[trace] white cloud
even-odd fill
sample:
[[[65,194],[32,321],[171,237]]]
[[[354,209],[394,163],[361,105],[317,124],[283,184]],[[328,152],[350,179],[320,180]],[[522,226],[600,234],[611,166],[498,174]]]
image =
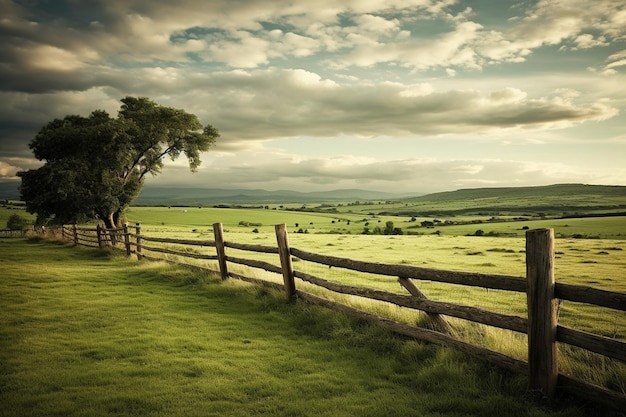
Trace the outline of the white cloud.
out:
[[[583,131],[591,133],[585,141],[624,143],[618,111],[626,106],[626,50],[618,51],[618,42],[626,41],[626,8],[621,0],[596,0],[591,7],[587,0],[543,0],[517,3],[507,11],[515,17],[494,25],[490,9],[481,3],[463,10],[459,0],[320,0],[314,3],[302,0],[264,0],[230,1],[111,0],[106,2],[71,2],[73,7],[55,15],[52,7],[45,11],[29,2],[5,2],[0,28],[7,41],[0,43],[0,148],[28,152],[26,144],[44,123],[67,114],[83,114],[102,107],[114,115],[119,108],[119,99],[127,95],[148,96],[161,104],[185,109],[219,128],[223,134],[212,154],[228,159],[231,153],[258,152],[257,157],[242,164],[234,157],[227,166],[216,160],[211,175],[226,179],[225,172],[241,182],[279,180],[297,187],[297,181],[342,185],[364,180],[384,188],[395,182],[410,185],[401,176],[430,183],[447,180],[460,184],[477,184],[519,178],[556,181],[560,175],[582,178],[567,166],[538,166],[520,162],[470,159],[449,161],[383,158],[380,162],[340,154],[336,159],[279,155],[285,167],[257,164],[267,156],[263,147],[276,138],[332,138],[338,143],[344,135],[382,144],[394,134],[415,141],[445,136],[482,138],[487,145],[503,140],[555,145],[556,129],[560,129],[559,144],[582,141]],[[549,69],[519,75],[534,64],[529,58],[544,45],[553,45],[563,56],[595,60],[584,65],[593,69],[585,74]],[[8,173],[17,164],[3,158],[3,172]],[[600,178],[592,171],[583,172],[589,178]],[[509,163],[512,174],[504,172]]]
[[[14,166],[6,162],[2,161],[0,161],[0,179],[11,179],[16,178],[16,173],[22,170],[22,168],[18,166]]]
[[[469,133],[485,133],[498,129],[532,129],[561,128],[595,120],[604,120],[616,115],[618,110],[602,100],[590,102],[574,97],[568,89],[549,97],[532,97],[522,90],[507,88],[484,92],[477,90],[441,90],[428,83],[413,84],[391,83],[355,83],[343,84],[323,79],[319,75],[302,70],[269,69],[250,71],[245,74],[229,72],[203,76],[199,79],[186,80],[204,87],[180,98],[182,103],[188,103],[185,108],[195,110],[189,103],[203,103],[203,107],[197,110],[203,119],[214,120],[224,133],[223,141],[250,139],[256,140],[305,135],[334,136],[344,133],[368,136],[402,133],[416,136],[462,132]]]
[[[598,31],[602,34],[595,42],[601,39],[604,44],[607,36],[614,39],[623,39],[626,34],[626,11],[622,0],[600,0],[594,1],[592,6],[585,0],[540,0],[523,18],[517,21],[510,29],[511,39],[517,39],[518,43],[528,48],[534,48],[544,45],[556,45],[567,39],[575,41],[581,47],[594,39],[584,32],[588,30]]]
[[[617,184],[626,173],[625,169],[593,169],[556,162],[552,163],[540,163],[521,160],[413,158],[384,160],[376,160],[347,155],[324,158],[269,152],[264,154],[254,153],[241,153],[232,157],[211,158],[207,164],[202,166],[197,174],[190,174],[185,166],[167,167],[161,177],[150,179],[150,184],[161,184],[184,183],[188,186],[205,185],[208,178],[212,184],[228,184],[232,187],[276,189],[291,189],[307,191],[348,188],[361,188],[402,193],[419,192],[431,192],[471,187],[543,185],[567,182]]]
[[[582,34],[573,39],[578,48],[586,49],[598,46],[606,46],[609,44],[604,36],[600,36],[597,40],[593,35],[589,34]]]

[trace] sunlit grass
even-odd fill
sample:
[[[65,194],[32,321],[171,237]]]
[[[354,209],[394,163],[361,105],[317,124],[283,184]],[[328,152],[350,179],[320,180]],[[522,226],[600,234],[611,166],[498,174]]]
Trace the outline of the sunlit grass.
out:
[[[286,305],[281,295],[230,280],[223,282],[213,277],[159,263],[137,262],[113,252],[75,248],[49,242],[16,239],[0,241],[2,315],[0,319],[0,416],[44,415],[49,416],[250,416],[448,416],[471,415],[494,416],[582,416],[586,414],[576,406],[559,404],[552,411],[527,399],[524,378],[509,375],[450,350],[441,349],[392,336],[385,331],[331,311],[299,303]]]
[[[212,223],[221,222],[230,232],[243,232],[250,233],[254,230],[267,233],[273,232],[275,224],[285,223],[293,233],[300,231],[310,234],[328,233],[360,235],[366,227],[372,232],[376,226],[383,229],[389,220],[406,234],[461,236],[474,234],[478,230],[482,230],[485,234],[500,233],[523,238],[525,233],[525,228],[554,228],[557,236],[566,238],[574,236],[583,238],[626,239],[626,222],[624,217],[614,217],[551,219],[541,220],[535,216],[524,222],[492,222],[486,221],[493,216],[442,217],[437,220],[465,221],[480,220],[480,224],[441,226],[433,228],[420,227],[421,221],[435,219],[431,217],[417,217],[414,222],[410,216],[378,215],[383,208],[373,204],[366,213],[352,212],[343,210],[336,213],[327,213],[248,208],[173,207],[129,207],[126,216],[127,220],[132,223],[139,222],[146,225],[177,228],[198,233],[210,232]],[[501,216],[504,220],[512,216]]]
[[[326,235],[290,233],[290,246],[316,253],[384,263],[414,265],[440,269],[520,276],[525,277],[525,240],[521,238],[474,237],[462,236],[396,236]],[[556,239],[556,282],[590,286],[611,291],[626,292],[626,283],[620,279],[626,269],[626,256],[621,240]],[[503,314],[526,317],[526,294],[445,284],[428,281],[414,281],[429,299],[477,307]],[[626,313],[567,301],[560,304],[559,324],[622,340],[626,340]],[[469,323],[462,320],[448,318],[459,330],[459,335],[468,342],[489,348],[519,359],[527,359],[527,336],[508,331]],[[407,294],[395,277],[391,277],[360,273],[319,265],[294,258],[294,269],[344,284]],[[616,376],[625,374],[626,366],[618,361],[606,361],[599,369],[594,361],[585,362],[585,356],[571,354],[572,350],[563,346],[560,361],[561,371],[586,381],[603,386],[621,386],[614,383]],[[354,297],[346,296],[319,289],[312,285],[298,282],[298,288],[396,320],[408,323],[425,323],[425,314]],[[228,241],[276,246],[274,233],[249,233],[227,230],[224,237]],[[281,283],[281,276],[231,264],[232,271]],[[231,249],[227,249],[227,255],[263,260],[278,265],[278,255],[259,254]],[[214,248],[205,248],[206,253],[213,253]],[[171,229],[166,233],[177,233]]]

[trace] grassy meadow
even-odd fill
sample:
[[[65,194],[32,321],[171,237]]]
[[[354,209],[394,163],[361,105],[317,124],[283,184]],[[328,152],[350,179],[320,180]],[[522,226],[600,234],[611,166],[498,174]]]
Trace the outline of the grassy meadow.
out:
[[[449,350],[398,338],[382,330],[337,313],[299,303],[285,304],[281,295],[231,280],[224,282],[215,277],[156,262],[138,262],[111,251],[72,247],[66,243],[33,239],[0,239],[0,262],[3,271],[0,286],[1,313],[0,318],[0,416],[251,416],[472,416],[577,417],[596,415],[597,409],[584,410],[578,403],[559,398],[550,408],[531,399],[524,376],[505,375],[497,369]]]
[[[531,218],[526,221],[489,221],[494,216],[472,216],[444,218],[437,219],[442,222],[446,220],[463,221],[481,221],[481,223],[439,226],[431,228],[419,226],[422,221],[436,219],[431,217],[419,217],[415,218],[403,216],[371,214],[347,212],[312,212],[294,211],[276,208],[265,209],[257,208],[160,207],[130,207],[125,218],[132,223],[139,222],[150,227],[182,229],[201,231],[211,230],[212,223],[220,222],[232,231],[249,232],[273,232],[275,224],[286,223],[291,233],[299,232],[313,234],[362,234],[365,227],[371,231],[377,226],[384,229],[387,222],[391,221],[406,234],[425,235],[438,234],[452,236],[474,235],[479,228],[487,235],[500,233],[503,237],[524,237],[526,229],[543,228],[554,228],[557,237],[608,239],[622,240],[626,238],[626,216],[569,218],[565,219],[551,218],[547,219]]]
[[[276,246],[274,227],[282,218],[288,225],[290,246],[315,253],[360,260],[452,270],[519,276],[525,277],[525,230],[520,230],[520,236],[507,237],[456,235],[452,234],[390,235],[337,234],[332,231],[339,219],[328,214],[259,209],[169,208],[135,207],[128,212],[128,220],[142,222],[142,233],[154,236],[174,236],[183,238],[209,240],[213,238],[211,223],[222,221],[226,241]],[[623,217],[601,217],[595,218],[537,220],[527,223],[533,228],[554,227],[557,238],[555,271],[557,282],[595,287],[611,291],[626,292],[626,282],[623,278],[626,270],[626,256],[624,239],[563,238],[558,227],[569,228],[581,234],[613,234],[626,236],[626,224]],[[495,312],[526,317],[526,294],[419,281],[417,285],[429,299],[484,308]],[[626,365],[563,345],[561,349],[561,370],[583,380],[626,393]],[[564,302],[560,305],[559,324],[626,341],[626,313],[572,302]],[[465,340],[525,360],[527,356],[527,341],[525,335],[485,326],[470,325],[460,320],[450,319]],[[379,276],[326,267],[295,259],[294,266],[297,270],[349,285],[406,293],[394,277]],[[424,314],[392,306],[386,306],[352,297],[336,295],[301,282],[300,288],[401,321],[412,323],[424,321]],[[277,256],[226,249],[231,256],[264,260],[279,265]],[[280,282],[281,277],[234,265],[230,270]],[[311,224],[317,228],[298,234],[301,224]],[[249,225],[250,219],[257,219],[254,226]],[[453,230],[462,226],[445,226]],[[213,248],[207,248],[206,253],[213,253]],[[506,226],[516,223],[501,223]]]
[[[484,191],[463,190],[453,198],[445,193],[405,201],[343,202],[272,204],[261,206],[223,208],[198,206],[130,207],[125,216],[130,224],[141,223],[142,233],[149,236],[205,240],[213,240],[212,223],[222,222],[226,241],[276,246],[274,225],[284,223],[288,226],[290,246],[311,252],[360,260],[453,270],[525,277],[525,233],[527,229],[555,228],[556,282],[587,286],[626,293],[626,217],[615,215],[626,206],[624,196],[569,195],[570,187],[560,187],[557,195],[520,195],[517,189],[501,197],[485,195]],[[416,280],[419,289],[430,299],[483,308],[504,314],[526,317],[526,294],[466,287]],[[626,364],[560,344],[559,364],[561,371],[585,381],[626,393]],[[570,302],[562,302],[559,311],[559,324],[626,341],[626,313]],[[522,359],[527,359],[527,341],[525,335],[449,318],[461,339]],[[353,272],[294,259],[294,267],[298,270],[340,283],[407,294],[395,278]],[[426,314],[358,298],[334,294],[309,284],[297,282],[298,288],[325,296],[399,321],[427,325]],[[230,271],[281,283],[281,276],[231,264]],[[278,256],[226,249],[229,256],[263,260],[278,265]],[[402,230],[402,235],[363,234],[364,229],[385,228],[388,221]],[[0,225],[19,209],[15,207],[0,207]],[[214,254],[214,249],[197,247],[183,249],[201,253]],[[183,262],[207,264],[217,270],[216,263],[187,259]],[[423,227],[421,221],[435,222],[434,227]],[[577,218],[560,218],[575,212],[582,216]],[[555,189],[548,187],[532,193],[546,193]],[[609,214],[605,217],[586,217],[587,214]],[[19,214],[34,219],[22,210]],[[177,257],[159,254],[171,259]]]

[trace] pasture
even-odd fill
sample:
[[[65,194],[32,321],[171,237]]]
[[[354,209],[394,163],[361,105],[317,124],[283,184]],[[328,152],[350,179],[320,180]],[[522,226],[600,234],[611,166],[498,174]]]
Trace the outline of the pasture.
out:
[[[581,417],[595,414],[570,401],[558,401],[550,408],[532,401],[525,388],[526,378],[502,374],[499,370],[451,351],[402,339],[338,313],[298,303],[285,305],[282,296],[230,280],[224,281],[160,263],[137,262],[110,251],[76,248],[60,243],[35,239],[0,239],[0,262],[3,268],[0,290],[3,312],[0,318],[0,399],[2,416],[44,415],[49,416],[353,416],[539,416]]]
[[[557,237],[565,237],[626,240],[626,216],[606,217],[593,217],[558,219],[544,219],[532,218],[527,221],[503,221],[509,218],[504,218],[500,221],[488,221],[494,216],[472,216],[444,218],[436,218],[443,223],[447,220],[481,223],[444,226],[429,228],[419,226],[422,221],[435,219],[431,217],[422,217],[418,218],[390,215],[378,215],[376,210],[365,213],[343,212],[308,212],[287,210],[269,206],[269,209],[259,208],[156,207],[130,207],[125,218],[131,223],[140,222],[148,227],[170,228],[202,231],[211,229],[213,223],[220,222],[231,231],[246,232],[273,232],[274,225],[284,223],[289,227],[290,232],[337,234],[363,234],[364,227],[372,231],[376,226],[384,229],[387,222],[391,221],[406,234],[426,235],[437,234],[452,236],[474,235],[479,228],[486,234],[501,234],[511,237],[524,237],[525,228],[554,228]]]
[[[426,235],[380,235],[309,233],[294,233],[294,227],[290,227],[290,247],[321,254],[391,264],[415,265],[429,268],[519,276],[525,276],[525,239],[521,237]],[[588,286],[611,291],[626,292],[626,282],[623,278],[626,267],[626,254],[623,240],[611,239],[583,239],[559,238],[556,242],[556,258],[555,273],[557,282]],[[519,294],[421,281],[417,285],[429,299],[482,308],[503,314],[522,316],[526,315],[526,299],[524,294]],[[626,339],[626,314],[607,309],[571,302],[561,302],[559,309],[559,324],[622,340]],[[626,391],[626,366],[616,361],[606,360],[598,355],[582,354],[575,349],[562,347],[563,370],[581,379],[622,392]],[[200,209],[164,208],[157,211],[170,213],[168,225],[143,224],[141,232],[151,236],[172,237],[187,239],[213,239],[212,229],[208,226],[200,227],[198,222],[203,213],[210,213],[215,209]],[[487,347],[520,359],[526,359],[526,337],[518,334],[484,326],[477,327],[456,323],[462,330],[464,339],[474,344]],[[384,277],[352,272],[334,268],[330,269],[294,259],[294,267],[300,271],[343,284],[403,293],[404,291],[393,277]],[[218,209],[224,220],[225,237],[227,241],[275,246],[276,240],[272,225],[256,226],[257,231],[239,224],[243,215],[250,214],[251,209]],[[345,297],[338,297],[339,300],[393,319],[410,323],[421,321],[422,317],[395,307],[384,308]],[[276,255],[258,254],[254,258],[277,264]],[[193,226],[171,224],[177,219],[180,224],[185,217],[197,219]],[[265,279],[277,279],[255,271],[244,272]],[[281,212],[263,210],[270,220]],[[249,257],[229,248],[228,254],[237,257]],[[308,217],[311,213],[290,213],[292,215]],[[615,218],[597,218],[598,224]],[[294,221],[303,221],[298,216]],[[146,208],[146,212],[156,212]]]

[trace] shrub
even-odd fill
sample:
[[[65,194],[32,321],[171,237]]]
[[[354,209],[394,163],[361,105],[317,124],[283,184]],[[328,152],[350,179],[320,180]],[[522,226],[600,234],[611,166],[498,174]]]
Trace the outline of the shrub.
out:
[[[6,226],[7,229],[12,230],[23,230],[27,229],[29,225],[29,221],[21,216],[17,214],[12,214],[7,221]]]

